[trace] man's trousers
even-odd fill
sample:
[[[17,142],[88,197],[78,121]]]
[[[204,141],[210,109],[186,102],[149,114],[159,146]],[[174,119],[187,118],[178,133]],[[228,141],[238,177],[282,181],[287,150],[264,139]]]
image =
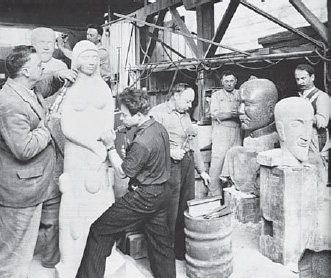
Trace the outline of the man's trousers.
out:
[[[54,241],[58,245],[58,227],[53,223],[58,223],[58,213],[59,203],[48,203],[46,202],[32,207],[22,208],[16,208],[0,206],[0,278],[25,278],[28,276],[29,268],[33,258],[34,249],[36,244],[38,235],[42,212],[43,209],[48,211],[47,215],[55,216],[54,217],[43,219],[49,224],[48,231],[46,231],[46,238],[50,235],[55,236]],[[52,255],[48,256],[47,252],[43,256],[43,260],[53,259]],[[56,246],[55,247],[58,251],[58,246]]]
[[[221,195],[222,191],[222,185],[220,180],[220,176],[223,166],[225,158],[227,152],[231,147],[238,146],[242,146],[242,140],[240,127],[229,127],[219,124],[213,126],[212,137],[212,146],[211,163],[209,172],[211,180],[209,187],[210,191],[210,195],[217,196]]]
[[[184,155],[183,160],[177,161],[171,161],[170,177],[168,181],[170,191],[169,208],[168,212],[169,218],[168,220],[173,243],[176,256],[177,259],[183,259],[186,252],[185,241],[184,226],[184,212],[188,207],[186,201],[194,199],[195,195],[195,184],[194,161],[193,153],[189,152]]]
[[[129,192],[117,201],[94,222],[91,226],[82,260],[76,278],[103,278],[105,270],[106,259],[111,253],[112,248],[117,238],[124,232],[130,230],[143,228],[148,245],[148,253],[152,272],[156,278],[172,278],[176,277],[175,258],[171,242],[169,230],[167,224],[167,213],[169,193],[166,183],[162,185],[157,185],[139,186],[135,191]]]

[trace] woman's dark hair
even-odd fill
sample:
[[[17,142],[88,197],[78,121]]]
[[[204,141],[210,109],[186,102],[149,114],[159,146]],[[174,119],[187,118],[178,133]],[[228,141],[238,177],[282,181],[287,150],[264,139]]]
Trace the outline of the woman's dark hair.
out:
[[[5,62],[5,66],[9,75],[10,78],[15,78],[17,77],[19,72],[27,62],[31,59],[30,55],[37,52],[33,46],[20,45],[15,47],[14,48],[7,57]]]
[[[149,97],[147,93],[145,91],[132,88],[126,88],[119,96],[119,103],[125,105],[128,109],[132,116],[138,113],[139,112],[144,115],[147,115],[150,109]]]

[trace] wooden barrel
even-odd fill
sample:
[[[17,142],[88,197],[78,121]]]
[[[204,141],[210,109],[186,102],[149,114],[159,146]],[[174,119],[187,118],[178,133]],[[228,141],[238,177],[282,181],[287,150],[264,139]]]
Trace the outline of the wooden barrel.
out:
[[[210,219],[206,219],[202,217],[191,217],[186,210],[184,214],[185,220],[186,248],[187,252],[185,256],[186,260],[186,273],[189,278],[224,278],[228,277],[232,274],[233,270],[232,239],[231,212],[229,209],[225,209],[219,217]]]

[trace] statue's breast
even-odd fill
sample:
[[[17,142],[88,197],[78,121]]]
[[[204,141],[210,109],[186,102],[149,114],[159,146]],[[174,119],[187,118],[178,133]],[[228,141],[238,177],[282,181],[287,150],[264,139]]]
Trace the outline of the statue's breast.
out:
[[[102,110],[106,105],[109,99],[105,93],[98,91],[100,92],[92,92],[91,96],[91,104],[95,109]]]
[[[98,84],[91,84],[85,83],[84,86],[78,86],[72,91],[70,95],[71,101],[72,106],[75,111],[80,112],[85,110],[89,108],[100,110],[104,109],[107,104],[109,100],[109,97],[108,92],[104,91],[103,87],[98,86]]]

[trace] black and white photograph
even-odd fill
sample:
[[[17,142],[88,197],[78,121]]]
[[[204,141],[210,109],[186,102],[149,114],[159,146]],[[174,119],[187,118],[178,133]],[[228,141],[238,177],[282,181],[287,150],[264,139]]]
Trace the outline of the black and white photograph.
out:
[[[331,0],[0,0],[0,278],[331,278],[331,191],[329,165],[331,82]]]

